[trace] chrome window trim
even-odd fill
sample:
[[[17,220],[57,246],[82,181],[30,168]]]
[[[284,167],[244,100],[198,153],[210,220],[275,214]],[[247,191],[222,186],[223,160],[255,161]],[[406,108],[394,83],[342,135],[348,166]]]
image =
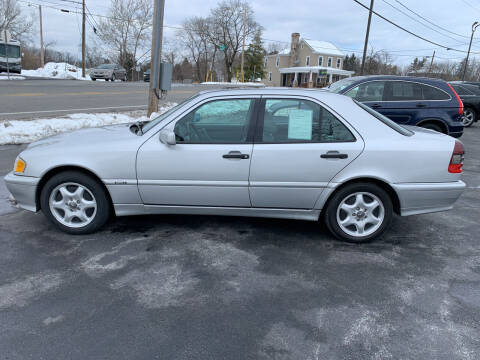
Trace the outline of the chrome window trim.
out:
[[[383,80],[377,79],[379,80],[371,80],[362,82],[349,89],[349,90],[344,93],[344,95],[348,96],[347,93],[352,90],[356,87],[366,83],[382,81],[385,82],[389,81],[391,82],[395,81],[404,82],[408,82],[423,85],[428,86],[441,91],[448,95],[450,99],[440,100],[425,100],[421,99],[417,100],[389,100],[367,101],[364,102],[373,102],[377,103],[390,102],[413,102],[426,101],[430,102],[435,101],[450,101],[453,99],[451,95],[444,90],[432,85],[427,84],[416,81],[410,80],[402,80],[398,79],[392,80]],[[355,100],[357,99],[351,98]]]

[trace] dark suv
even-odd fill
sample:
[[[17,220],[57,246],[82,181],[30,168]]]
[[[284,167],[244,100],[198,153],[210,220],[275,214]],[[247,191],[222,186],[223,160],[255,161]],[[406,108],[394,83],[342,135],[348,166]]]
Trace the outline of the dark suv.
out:
[[[365,104],[400,124],[421,126],[459,138],[463,133],[462,115],[463,111],[463,103],[453,88],[445,81],[438,79],[398,76],[360,76],[341,80],[330,85],[328,90],[349,96]]]

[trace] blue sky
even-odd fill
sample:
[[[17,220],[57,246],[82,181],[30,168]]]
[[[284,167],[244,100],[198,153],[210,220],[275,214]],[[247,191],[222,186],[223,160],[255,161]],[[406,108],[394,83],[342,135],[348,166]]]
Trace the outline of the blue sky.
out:
[[[330,41],[347,53],[352,51],[362,52],[368,13],[352,0],[263,0],[249,2],[254,9],[256,19],[264,28],[263,38],[285,42],[286,47],[292,32],[299,32],[303,37],[320,40]],[[480,19],[480,0],[375,0],[375,10],[410,30],[439,43],[467,51],[472,22]],[[415,38],[374,16],[372,21],[370,44],[375,50],[387,49],[393,55],[396,62],[402,64],[410,63],[414,56],[428,56],[436,49],[436,58],[440,60],[454,60],[464,57],[462,53],[444,50]],[[43,3],[44,36],[46,41],[56,41],[56,49],[79,53],[81,19],[80,15],[63,13],[58,10],[45,7],[54,3],[72,5],[61,0],[31,0],[32,3]],[[207,16],[210,9],[217,4],[217,0],[166,0],[165,15],[165,25],[178,26],[186,16]],[[465,37],[458,36],[439,30],[442,34],[432,30],[408,17],[393,8],[389,3],[416,18],[398,3],[400,2],[432,22]],[[108,15],[109,0],[87,0],[87,5],[92,13]],[[480,51],[480,28],[474,40],[472,51]],[[174,35],[174,30],[165,28],[165,35],[171,39]],[[22,1],[22,7],[27,11],[34,11],[29,7]],[[417,17],[416,19],[430,27],[436,29],[433,25],[426,23]],[[89,37],[94,35],[89,25],[88,27]],[[360,0],[368,5],[370,0]]]

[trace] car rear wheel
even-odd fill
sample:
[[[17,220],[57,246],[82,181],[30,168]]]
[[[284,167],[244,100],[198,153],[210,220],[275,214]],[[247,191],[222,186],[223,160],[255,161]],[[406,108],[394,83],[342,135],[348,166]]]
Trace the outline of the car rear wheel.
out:
[[[469,127],[475,122],[476,118],[476,113],[474,109],[467,107],[466,107],[463,112],[462,119],[462,123],[464,126],[465,127]]]
[[[101,228],[107,221],[110,215],[110,203],[106,192],[101,184],[95,179],[85,174],[79,172],[69,171],[60,173],[56,175],[47,181],[41,192],[40,199],[42,210],[49,220],[57,227],[63,231],[72,234],[85,234],[93,232]]]
[[[325,213],[325,221],[328,228],[337,239],[355,243],[362,243],[371,241],[381,235],[387,228],[390,223],[393,216],[393,209],[392,202],[388,194],[380,187],[374,184],[368,183],[356,183],[345,186],[335,193],[329,201]]]
[[[116,78],[115,74],[112,74],[111,80],[113,83],[116,79]]]
[[[90,80],[95,81],[96,81],[96,78],[93,78]]]

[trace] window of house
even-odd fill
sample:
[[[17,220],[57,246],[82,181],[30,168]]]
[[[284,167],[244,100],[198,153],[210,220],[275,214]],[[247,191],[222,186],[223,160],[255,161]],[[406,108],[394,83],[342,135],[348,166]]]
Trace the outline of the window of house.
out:
[[[265,56],[264,63],[264,67],[267,67],[268,58],[266,57]]]
[[[272,79],[272,72],[269,72],[268,75],[268,79],[271,83]]]
[[[302,49],[304,49],[304,45],[302,41],[301,48]]]
[[[267,99],[265,102],[264,117],[261,141],[267,143],[290,143],[335,142],[348,142],[355,141],[354,137],[341,121],[320,105],[311,101],[296,99]]]
[[[310,64],[310,56],[307,56],[306,59],[306,66],[309,66]]]
[[[276,66],[278,69],[279,65],[279,56],[277,56],[276,59]]]
[[[327,66],[330,67],[332,66],[332,59],[330,56],[328,59]]]
[[[174,129],[177,143],[191,144],[200,143],[245,143],[247,138],[246,128],[248,129],[249,120],[252,114],[254,101],[251,99],[236,99],[234,100],[218,100],[209,102],[201,105],[176,122]]]
[[[337,65],[336,63],[337,68],[340,68],[341,66],[341,60],[339,57],[337,60]]]
[[[323,56],[319,56],[318,61],[318,66],[323,66]]]

